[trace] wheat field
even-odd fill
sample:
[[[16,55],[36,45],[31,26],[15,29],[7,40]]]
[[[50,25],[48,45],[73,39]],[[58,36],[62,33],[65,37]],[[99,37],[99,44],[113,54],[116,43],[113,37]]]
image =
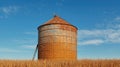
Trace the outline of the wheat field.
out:
[[[63,60],[65,61],[59,60],[51,60],[53,61],[47,60],[38,60],[40,61],[34,60],[36,61],[28,60],[0,60],[0,67],[120,67],[120,60],[114,60],[116,59],[112,60],[90,60],[86,59],[88,60],[83,60],[71,61],[67,61]]]

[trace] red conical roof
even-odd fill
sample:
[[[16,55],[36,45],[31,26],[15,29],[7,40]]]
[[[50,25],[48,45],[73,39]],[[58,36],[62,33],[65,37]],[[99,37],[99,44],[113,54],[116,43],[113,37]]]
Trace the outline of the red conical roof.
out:
[[[45,24],[57,24],[55,23],[60,24],[67,24],[72,25],[70,24],[58,16],[55,15],[54,18],[53,18],[47,22]],[[43,24],[43,25],[44,25],[44,24]]]
[[[38,28],[46,25],[53,24],[61,24],[66,25],[70,25],[76,28],[76,29],[78,28],[74,26],[63,19],[56,15],[55,14],[54,18],[53,18],[42,25],[41,24]]]

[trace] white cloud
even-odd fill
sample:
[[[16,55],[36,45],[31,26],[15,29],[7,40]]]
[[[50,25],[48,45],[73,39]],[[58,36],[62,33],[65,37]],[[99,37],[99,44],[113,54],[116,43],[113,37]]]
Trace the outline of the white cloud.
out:
[[[12,40],[13,42],[18,44],[22,46],[19,47],[23,48],[34,49],[35,49],[36,45],[38,44],[36,44],[37,42],[33,39],[24,39],[22,40]],[[31,45],[31,44],[35,44],[35,45]]]
[[[78,43],[84,45],[94,45],[106,43],[120,43],[120,29],[119,28],[117,29],[102,29],[88,30],[79,30],[78,33]],[[118,24],[118,26],[119,26],[119,25]]]
[[[24,45],[21,47],[31,49],[35,49],[37,45]]]
[[[108,36],[106,40],[113,43],[120,43],[120,29],[119,31],[115,31],[110,33],[109,35],[108,33]]]
[[[12,53],[17,52],[15,53],[20,52],[21,52],[21,51],[13,49],[7,48],[0,48],[0,52],[10,52],[8,53],[14,52]]]
[[[2,13],[9,14],[10,14],[17,11],[18,9],[18,7],[16,6],[9,6],[7,7],[3,7],[0,9],[4,12]]]
[[[23,34],[33,35],[37,35],[37,32],[26,32]]]
[[[89,37],[93,36],[91,37],[97,37],[105,35],[103,34],[104,30],[79,30],[78,33],[78,37],[80,38]],[[84,36],[83,37],[83,35],[84,35]]]
[[[8,17],[8,16],[16,13],[19,9],[19,7],[17,6],[7,6],[3,7],[0,7],[0,19],[2,19]]]
[[[34,39],[24,39],[20,40],[22,39],[17,40],[19,39],[15,39],[11,41],[15,42],[19,44],[31,44],[36,42],[36,40]]]
[[[98,45],[104,43],[104,41],[99,39],[95,39],[93,40],[89,40],[81,42],[79,42],[79,45]]]
[[[120,21],[120,16],[119,16],[114,19],[116,21]]]

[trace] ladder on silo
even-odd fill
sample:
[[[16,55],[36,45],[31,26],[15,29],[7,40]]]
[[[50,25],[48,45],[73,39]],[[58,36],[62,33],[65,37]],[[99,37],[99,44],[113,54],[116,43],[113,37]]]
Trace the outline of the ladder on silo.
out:
[[[34,60],[37,52],[38,47],[38,43],[37,45],[34,52],[32,60]]]

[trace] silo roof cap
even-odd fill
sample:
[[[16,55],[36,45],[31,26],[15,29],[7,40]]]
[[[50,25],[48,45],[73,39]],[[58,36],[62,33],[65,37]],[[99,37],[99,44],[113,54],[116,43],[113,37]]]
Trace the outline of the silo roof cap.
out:
[[[58,16],[56,15],[54,15],[54,18],[53,18],[44,24],[52,24],[56,23],[61,24],[67,24],[71,25],[71,24],[67,22]]]
[[[45,25],[54,24],[60,24],[69,25],[73,26],[73,25],[69,23],[60,17],[56,15],[54,15],[54,18],[53,18],[42,25],[38,27],[38,28]],[[76,29],[78,28],[74,26]]]

